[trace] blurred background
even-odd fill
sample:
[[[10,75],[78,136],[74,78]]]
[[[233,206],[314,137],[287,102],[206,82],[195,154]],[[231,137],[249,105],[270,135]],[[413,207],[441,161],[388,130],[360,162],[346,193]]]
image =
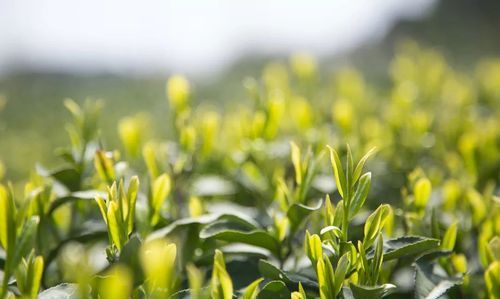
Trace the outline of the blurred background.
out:
[[[457,68],[470,69],[480,58],[498,55],[500,47],[500,2],[493,0],[386,0],[354,1],[350,0],[268,1],[259,0],[179,1],[151,0],[143,1],[107,0],[70,1],[58,0],[0,0],[0,162],[0,175],[15,180],[29,174],[36,162],[49,166],[55,161],[54,149],[67,143],[64,124],[70,117],[61,104],[66,97],[81,102],[86,98],[103,99],[105,104],[101,127],[110,149],[120,146],[115,127],[121,117],[144,111],[154,124],[155,131],[151,135],[165,136],[167,108],[165,97],[165,79],[174,72],[184,74],[194,83],[194,102],[222,109],[220,104],[246,100],[242,83],[246,76],[259,76],[264,65],[271,60],[287,60],[291,53],[306,52],[318,58],[322,80],[326,82],[339,67],[352,66],[360,69],[370,82],[384,85],[388,78],[388,65],[399,42],[410,39],[426,47],[438,49]]]

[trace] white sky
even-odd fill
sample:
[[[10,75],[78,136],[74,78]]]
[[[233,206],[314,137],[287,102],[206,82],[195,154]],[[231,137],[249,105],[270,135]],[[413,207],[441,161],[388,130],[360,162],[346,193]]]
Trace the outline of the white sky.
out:
[[[121,73],[138,72],[142,73],[174,71],[195,74],[206,74],[225,66],[244,54],[258,53],[265,54],[286,54],[296,51],[307,51],[317,55],[331,55],[354,47],[367,40],[381,37],[397,19],[418,16],[431,7],[435,0],[224,0],[84,0],[0,0],[0,73],[5,72],[11,67],[20,65],[35,70],[54,70],[88,72],[104,71]]]

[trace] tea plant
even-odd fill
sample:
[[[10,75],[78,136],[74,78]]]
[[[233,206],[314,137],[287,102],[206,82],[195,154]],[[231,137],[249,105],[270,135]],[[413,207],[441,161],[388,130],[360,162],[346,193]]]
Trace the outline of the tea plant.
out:
[[[71,146],[58,150],[62,165],[54,170],[38,166],[22,189],[9,183],[0,184],[0,298],[221,298],[296,298],[500,298],[500,201],[498,195],[500,153],[500,62],[492,60],[481,62],[474,74],[461,74],[451,68],[440,54],[409,43],[403,46],[390,66],[391,86],[382,90],[368,84],[358,72],[350,68],[338,71],[326,88],[314,58],[303,54],[290,58],[290,72],[283,63],[272,63],[264,69],[261,79],[248,78],[243,82],[251,102],[233,109],[229,106],[224,113],[193,105],[192,86],[182,75],[169,78],[166,91],[170,112],[164,123],[171,128],[167,139],[149,139],[147,118],[140,114],[124,118],[117,126],[123,149],[110,150],[100,134],[98,123],[102,103],[89,101],[82,105],[70,100],[64,101],[74,121],[67,126]]]

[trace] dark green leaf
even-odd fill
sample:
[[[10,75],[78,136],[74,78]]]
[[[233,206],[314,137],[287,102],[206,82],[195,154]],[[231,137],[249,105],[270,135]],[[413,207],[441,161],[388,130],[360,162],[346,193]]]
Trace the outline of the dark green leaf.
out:
[[[237,222],[224,220],[219,220],[204,227],[200,232],[200,238],[205,239],[211,238],[224,241],[242,243],[252,245],[270,250],[274,255],[279,255],[280,250],[280,246],[277,240],[264,230],[250,228],[246,225]]]
[[[396,286],[391,284],[386,284],[378,286],[364,286],[355,284],[351,284],[350,287],[353,295],[355,299],[366,299],[364,298],[377,299],[382,298],[386,296],[396,290]]]
[[[291,231],[295,231],[312,212],[316,211],[321,208],[322,204],[322,200],[317,201],[313,206],[307,206],[303,204],[300,204],[296,203],[290,206],[290,207],[287,212],[287,216],[290,221],[291,225]]]
[[[68,188],[69,191],[75,191],[79,190],[80,186],[80,181],[81,177],[79,172],[73,168],[66,168],[58,170],[57,170],[50,173],[49,175],[63,185]]]
[[[317,290],[318,286],[317,282],[312,280],[312,279],[301,274],[297,273],[286,272],[281,270],[269,262],[261,259],[258,266],[259,267],[259,271],[263,277],[274,280],[281,280],[289,286],[293,288],[297,288],[300,281],[305,288]]]
[[[384,248],[384,253],[383,260],[386,261],[399,258],[406,256],[418,255],[427,251],[438,248],[440,241],[436,239],[429,238],[417,236],[405,236],[407,237],[402,237],[385,241],[383,246]],[[367,254],[368,258],[373,258],[374,251],[370,250]]]
[[[75,201],[80,200],[94,200],[95,197],[99,197],[104,198],[107,196],[106,193],[98,190],[87,190],[85,191],[79,191],[71,193],[69,195],[55,199],[51,204],[49,208],[48,213],[49,214],[53,213],[57,208],[66,203]]]
[[[260,260],[259,263],[259,270],[262,275],[266,278],[272,279],[275,280],[280,280],[286,283],[290,283],[291,281],[287,275],[281,270],[279,269],[269,262],[265,260]]]
[[[286,286],[282,281],[271,281],[264,286],[260,292],[257,297],[257,299],[289,299],[291,295],[290,292]]]
[[[446,251],[437,251],[421,257],[414,264],[416,269],[415,280],[415,299],[438,299],[453,287],[460,285],[463,281],[463,277],[449,277],[444,275],[442,270],[439,272],[435,270],[437,266],[434,260],[439,257],[447,256],[452,252]]]

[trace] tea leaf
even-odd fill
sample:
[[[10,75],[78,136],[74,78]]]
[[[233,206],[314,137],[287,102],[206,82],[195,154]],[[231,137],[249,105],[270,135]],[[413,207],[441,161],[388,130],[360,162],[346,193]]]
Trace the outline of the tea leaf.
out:
[[[334,279],[333,278],[334,283],[332,291],[332,296],[337,296],[340,292],[346,275],[349,269],[350,263],[349,256],[346,252],[339,260],[337,266],[335,270]]]
[[[444,250],[453,250],[453,249],[455,245],[457,234],[457,222],[455,222],[447,229],[443,237],[443,240],[441,244],[441,248]]]
[[[349,206],[349,219],[352,219],[358,212],[361,208],[363,206],[368,194],[370,188],[371,182],[371,173],[369,172],[365,174],[359,179],[359,182],[357,188],[354,193],[353,198]]]
[[[299,226],[306,220],[309,215],[316,211],[320,209],[322,205],[322,201],[320,200],[312,206],[307,206],[303,204],[301,204],[295,203],[291,205],[287,212],[287,218],[290,220],[291,224],[291,229],[292,231],[296,231]]]
[[[360,177],[364,166],[366,162],[371,156],[375,154],[377,148],[373,147],[361,158],[356,166],[356,167],[353,174],[353,181],[356,182]]]
[[[337,153],[334,149],[329,146],[327,146],[330,152],[330,156],[331,164],[333,169],[336,182],[337,188],[340,194],[343,198],[346,194],[347,188],[347,184],[345,175],[339,157]]]
[[[500,292],[500,262],[496,261],[495,261],[487,268],[484,274],[484,277],[488,293],[490,296],[490,298],[495,299],[499,298]]]
[[[286,286],[282,281],[271,281],[264,286],[260,292],[257,297],[257,299],[287,299],[291,298],[291,296],[290,292]]]
[[[237,242],[256,246],[270,250],[273,254],[279,255],[279,244],[277,240],[268,233],[262,230],[249,230],[246,228],[233,222],[223,221],[217,221],[207,226],[200,231],[200,238],[205,239],[216,239],[231,242]]]
[[[416,236],[405,236],[407,237],[402,237],[385,241],[383,245],[384,253],[383,259],[385,261],[402,258],[408,256],[415,256],[439,247],[440,240],[436,239],[428,238]],[[369,258],[373,258],[373,251],[366,253]]]
[[[430,197],[431,191],[431,182],[426,178],[420,178],[415,184],[413,192],[414,192],[415,202],[415,206],[421,208],[425,208]]]
[[[226,269],[226,268],[222,252],[216,249],[214,257],[214,265],[212,274],[211,287],[211,297],[214,299],[231,299],[233,295],[233,287],[231,279]]]
[[[259,278],[251,283],[245,290],[242,295],[242,299],[256,299],[259,292],[259,285],[263,280],[263,278]]]
[[[434,266],[432,260],[440,256],[444,256],[449,255],[449,252],[437,252],[426,255],[418,259],[415,263],[416,272],[415,277],[416,299],[437,299],[448,292],[447,291],[456,286],[462,284],[462,278],[448,277],[434,271]]]
[[[377,286],[364,286],[356,284],[350,284],[351,290],[355,299],[360,299],[371,298],[375,299],[382,298],[392,293],[396,290],[396,286],[392,284],[385,284]]]

